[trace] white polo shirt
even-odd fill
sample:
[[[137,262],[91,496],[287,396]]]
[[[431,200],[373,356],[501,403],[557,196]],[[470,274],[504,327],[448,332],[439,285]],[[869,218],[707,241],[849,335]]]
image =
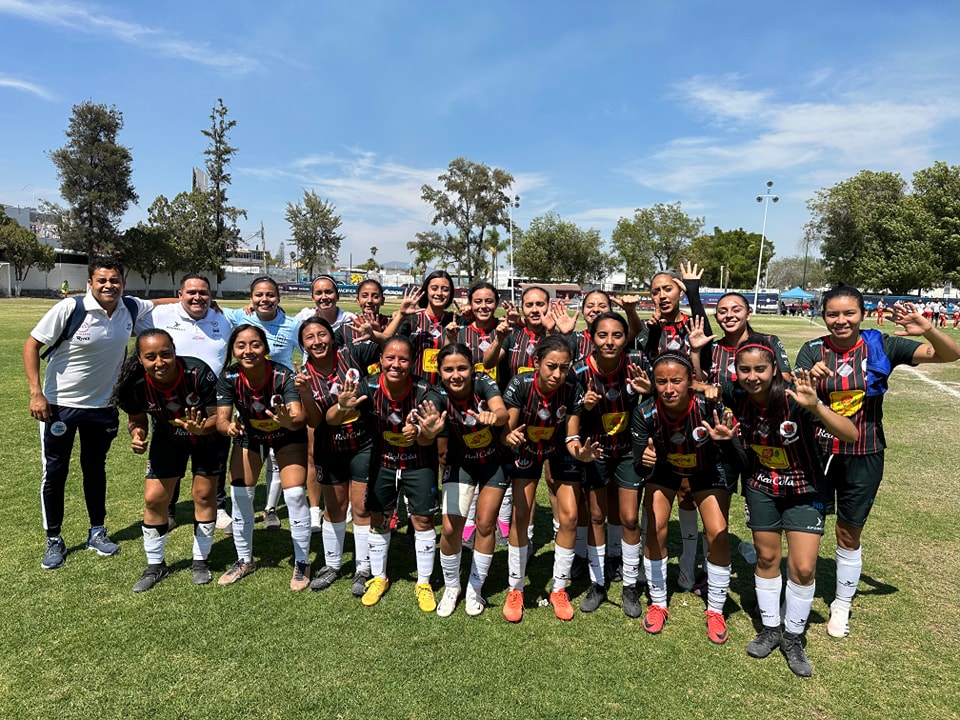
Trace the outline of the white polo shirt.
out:
[[[197,320],[191,317],[180,302],[155,306],[151,314],[153,327],[166,330],[173,338],[178,356],[188,356],[202,359],[218,376],[224,364],[227,350],[227,341],[233,326],[228,317],[222,313],[209,308],[204,318]]]
[[[82,303],[87,315],[73,337],[65,339],[49,359],[45,370],[43,394],[51,404],[75,408],[108,408],[111,394],[125,356],[124,351],[134,330],[138,333],[150,327],[151,302],[132,297],[139,307],[136,328],[124,303],[120,300],[110,318],[88,290]],[[31,332],[32,338],[45,345],[55,342],[67,324],[76,305],[73,297],[61,301],[48,311]]]
[[[334,331],[338,329],[345,323],[351,322],[356,318],[355,314],[338,307],[338,314],[331,326]],[[306,307],[298,313],[294,318],[298,327],[306,320],[317,315],[317,307]]]

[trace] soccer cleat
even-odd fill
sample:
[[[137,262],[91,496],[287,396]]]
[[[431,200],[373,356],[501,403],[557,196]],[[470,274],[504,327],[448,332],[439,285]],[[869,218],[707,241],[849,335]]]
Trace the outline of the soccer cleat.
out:
[[[559,620],[570,621],[574,616],[574,610],[570,602],[566,589],[560,589],[550,593],[549,598],[549,602],[553,607],[555,615]]]
[[[301,591],[310,586],[311,565],[307,562],[295,561],[294,568],[290,583],[290,589],[293,591]]]
[[[417,599],[420,610],[424,612],[432,612],[438,609],[433,590],[429,583],[418,583],[415,588],[415,595]]]
[[[592,583],[589,588],[585,596],[581,601],[579,605],[581,612],[589,613],[597,610],[602,603],[607,599],[607,594],[606,589],[602,586]]]
[[[842,638],[849,635],[849,623],[850,607],[841,606],[836,600],[830,606],[830,618],[827,624],[827,632],[831,637]]]
[[[212,573],[209,567],[207,560],[203,559],[196,559],[192,561],[191,567],[193,583],[197,585],[202,585],[209,584],[212,580]]]
[[[276,508],[268,508],[264,510],[263,519],[265,529],[272,530],[280,530],[281,524]]]
[[[636,586],[623,586],[622,591],[622,608],[625,615],[631,618],[639,618],[642,613],[642,608],[640,603],[638,591]]]
[[[705,613],[707,629],[707,636],[710,641],[715,644],[724,644],[728,638],[728,634],[725,619],[722,613],[706,609]]]
[[[218,579],[218,585],[229,585],[235,583],[255,571],[256,567],[254,561],[246,561],[239,559]]]
[[[381,598],[386,592],[389,587],[389,580],[386,578],[374,577],[367,581],[365,591],[361,599],[362,604],[369,607],[377,604]]]
[[[65,544],[61,536],[51,537],[47,537],[45,552],[41,564],[41,568],[49,570],[56,569],[64,565],[66,558],[66,549]]]
[[[764,626],[758,634],[747,646],[747,654],[752,657],[757,658],[765,658],[776,648],[780,645],[782,635],[782,631],[780,627],[772,627]]]
[[[320,568],[310,584],[311,591],[321,591],[330,587],[341,575],[341,570],[338,568],[333,568],[325,565]]]
[[[522,620],[524,605],[524,598],[522,590],[514,589],[508,592],[502,611],[505,618],[508,622],[518,623]]]
[[[587,576],[589,572],[589,562],[586,557],[577,555],[575,555],[571,568],[570,575],[570,579],[579,579]]]
[[[474,590],[472,586],[468,584],[465,596],[464,608],[467,615],[471,617],[476,617],[482,614],[485,608],[485,602],[481,596]]]
[[[233,535],[232,524],[232,519],[225,509],[221,508],[217,510],[216,524],[216,528],[220,530],[227,535]]]
[[[360,598],[365,594],[367,584],[371,579],[372,577],[369,571],[358,570],[354,575],[351,587],[351,591],[354,597]]]
[[[113,556],[120,552],[120,546],[111,541],[104,526],[98,526],[90,528],[86,545],[87,549],[94,550],[99,555],[104,557]]]
[[[145,592],[151,589],[160,581],[169,575],[169,570],[165,562],[155,564],[148,564],[138,581],[133,585],[133,593],[140,593]]]
[[[605,575],[608,583],[622,582],[622,561],[620,556],[607,556],[605,563]]]
[[[812,674],[812,667],[805,655],[802,643],[802,636],[784,631],[780,641],[780,648],[786,659],[788,666],[793,673],[801,677],[810,677]]]
[[[440,601],[436,606],[436,612],[439,617],[448,617],[453,614],[458,600],[460,596],[461,590],[459,587],[452,587],[446,586]]]
[[[655,634],[659,634],[663,629],[669,614],[667,608],[657,605],[652,604],[648,606],[646,615],[643,621],[643,627],[648,633]]]

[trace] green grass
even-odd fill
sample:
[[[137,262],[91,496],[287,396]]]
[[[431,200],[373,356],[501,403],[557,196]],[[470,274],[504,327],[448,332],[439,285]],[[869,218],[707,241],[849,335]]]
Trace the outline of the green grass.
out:
[[[87,528],[78,471],[70,475],[64,533],[71,551],[64,569],[41,571],[42,537],[38,499],[39,465],[36,423],[29,417],[20,354],[24,338],[52,300],[2,300],[0,313],[6,332],[0,340],[0,416],[6,429],[0,447],[1,577],[4,614],[0,622],[0,717],[7,718],[373,718],[638,718],[958,718],[960,634],[954,622],[960,614],[960,532],[955,518],[954,475],[960,456],[953,438],[959,401],[897,369],[886,402],[888,443],[886,480],[865,535],[865,569],[852,616],[852,636],[839,642],[826,636],[825,624],[834,581],[832,522],[823,545],[807,651],[816,672],[808,681],[793,677],[778,652],[762,662],[747,657],[743,649],[755,631],[748,610],[753,604],[752,571],[737,555],[728,606],[730,642],[719,648],[706,641],[701,600],[689,595],[671,595],[669,623],[661,636],[649,636],[613,604],[561,624],[548,608],[531,608],[545,593],[552,566],[551,545],[541,546],[529,566],[528,614],[518,627],[505,622],[499,612],[506,588],[506,553],[498,549],[486,590],[493,605],[479,618],[467,618],[461,607],[448,620],[419,612],[412,592],[415,573],[412,548],[400,535],[391,546],[392,588],[376,608],[362,608],[345,581],[322,593],[288,591],[293,556],[288,533],[254,532],[258,571],[234,587],[193,587],[189,578],[190,524],[172,531],[167,556],[176,571],[154,590],[138,597],[129,590],[144,566],[140,532],[144,460],[132,454],[122,433],[108,457],[110,529],[124,551],[110,559],[79,550]],[[804,318],[763,318],[756,329],[779,334],[793,357],[802,342],[820,332]],[[232,541],[218,533],[210,560],[220,572],[235,558]],[[747,537],[739,497],[731,512],[732,545]],[[929,376],[957,388],[960,367],[923,368]],[[537,536],[549,535],[549,519],[542,493]],[[177,515],[187,524],[192,510],[184,500]],[[675,522],[671,528],[672,553],[679,549]],[[574,585],[575,603],[586,589],[582,581]],[[614,585],[610,597],[618,604],[620,586]]]

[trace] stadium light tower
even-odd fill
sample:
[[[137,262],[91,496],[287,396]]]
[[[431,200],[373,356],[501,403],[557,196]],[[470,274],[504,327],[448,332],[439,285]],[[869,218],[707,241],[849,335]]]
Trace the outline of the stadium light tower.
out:
[[[755,315],[758,311],[758,305],[759,289],[762,266],[763,251],[765,242],[765,230],[767,218],[767,213],[770,201],[775,203],[779,201],[779,197],[772,192],[773,181],[767,181],[765,194],[756,196],[756,202],[764,204],[764,209],[762,226],[761,241],[758,263],[754,300],[753,312]]]
[[[510,291],[511,303],[515,303],[515,274],[514,251],[514,229],[512,215],[513,208],[519,208],[520,202],[520,197],[517,193],[513,199],[508,199],[508,204],[510,231]]]

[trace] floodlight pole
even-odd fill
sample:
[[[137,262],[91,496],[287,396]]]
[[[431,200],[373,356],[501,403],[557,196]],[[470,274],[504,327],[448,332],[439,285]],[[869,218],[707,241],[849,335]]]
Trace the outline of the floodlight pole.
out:
[[[758,313],[758,302],[760,281],[762,266],[763,251],[765,242],[765,230],[767,218],[767,213],[770,200],[775,203],[779,201],[779,197],[771,193],[771,189],[773,185],[773,181],[767,181],[765,194],[756,196],[756,202],[764,204],[764,209],[762,226],[761,241],[758,262],[755,290],[753,311],[754,315]]]
[[[515,303],[515,273],[514,250],[514,229],[512,215],[513,208],[519,208],[520,202],[520,197],[517,193],[512,200],[508,199],[509,222],[510,230],[510,293],[511,303]]]

